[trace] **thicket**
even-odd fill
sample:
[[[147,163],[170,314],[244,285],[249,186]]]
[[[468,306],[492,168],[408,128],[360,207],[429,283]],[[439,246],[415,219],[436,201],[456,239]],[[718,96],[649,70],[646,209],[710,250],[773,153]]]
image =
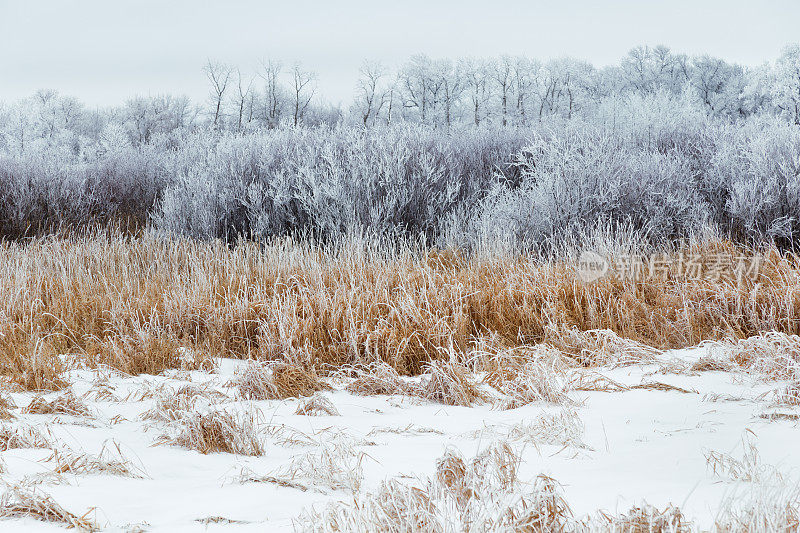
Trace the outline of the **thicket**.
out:
[[[154,136],[147,144],[118,146],[90,152],[57,145],[39,146],[21,152],[0,154],[0,237],[17,239],[55,231],[114,225],[133,232],[148,225],[165,234],[202,239],[260,239],[300,233],[324,240],[355,232],[422,238],[430,245],[471,248],[501,241],[519,250],[548,253],[600,226],[625,228],[653,246],[676,241],[710,228],[747,245],[770,240],[792,249],[800,236],[800,128],[775,117],[754,117],[735,123],[708,118],[703,110],[670,95],[632,98],[610,109],[600,107],[591,117],[543,123],[531,128],[500,127],[445,130],[416,125],[385,127],[288,128],[241,134],[179,130]]]

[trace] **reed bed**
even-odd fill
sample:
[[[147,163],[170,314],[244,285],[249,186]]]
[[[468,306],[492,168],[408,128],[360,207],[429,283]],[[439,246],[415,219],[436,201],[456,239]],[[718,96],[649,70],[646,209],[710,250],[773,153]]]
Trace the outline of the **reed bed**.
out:
[[[544,341],[559,351],[571,367],[651,362],[660,350],[698,344],[703,340],[744,339],[769,331],[792,335],[800,333],[800,267],[796,257],[773,249],[749,250],[719,239],[688,245],[676,253],[710,257],[720,254],[757,257],[761,267],[754,277],[723,270],[718,276],[690,276],[674,267],[663,276],[583,282],[571,261],[541,261],[529,256],[477,253],[469,257],[450,250],[432,251],[415,245],[388,247],[358,238],[322,246],[286,239],[263,243],[242,242],[233,246],[217,241],[168,240],[146,233],[134,238],[111,234],[46,238],[0,243],[0,373],[12,386],[27,390],[56,390],[64,387],[68,362],[115,368],[127,373],[158,373],[168,368],[199,369],[213,356],[253,359],[273,364],[284,363],[324,375],[346,368],[374,368],[385,363],[400,375],[416,375],[456,360],[471,370],[493,366],[487,359],[506,349],[529,348]]]

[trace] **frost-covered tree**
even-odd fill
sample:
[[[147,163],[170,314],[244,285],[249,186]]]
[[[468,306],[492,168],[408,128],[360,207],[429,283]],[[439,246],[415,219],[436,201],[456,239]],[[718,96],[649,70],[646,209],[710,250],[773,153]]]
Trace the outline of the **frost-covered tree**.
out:
[[[386,69],[380,62],[365,61],[360,68],[356,91],[356,97],[354,103],[354,109],[360,121],[364,126],[373,125],[377,122],[388,101],[390,94],[389,89],[385,87]]]
[[[492,75],[499,104],[500,121],[503,126],[506,126],[508,122],[508,113],[514,80],[513,71],[513,61],[511,57],[507,56],[503,56],[495,61],[492,66]]]
[[[245,125],[252,121],[254,113],[253,82],[253,77],[246,78],[237,67],[236,72],[236,83],[235,87],[236,91],[233,97],[233,101],[237,115],[236,116],[236,131],[242,131]]]
[[[660,90],[665,90],[677,94],[689,78],[689,67],[686,56],[673,54],[669,48],[661,45],[651,48],[647,46],[639,46],[631,50],[622,60],[620,64],[626,86],[632,90],[644,94],[651,94]]]
[[[800,125],[800,44],[793,44],[785,47],[775,65],[775,72],[772,96],[776,106],[788,119],[796,125]]]
[[[468,100],[468,104],[472,123],[476,126],[480,126],[481,122],[488,118],[488,111],[490,95],[490,66],[486,60],[470,58],[460,60],[460,70],[464,73],[465,93]]]
[[[287,99],[285,90],[280,83],[280,76],[282,68],[281,63],[273,59],[262,60],[259,75],[265,83],[263,96],[264,104],[263,118],[268,128],[275,128],[279,124],[285,108],[285,103]]]
[[[300,63],[296,63],[293,67],[291,73],[292,77],[293,115],[293,122],[294,126],[298,126],[302,121],[307,110],[316,91],[315,81],[317,76],[312,72],[304,69]]]
[[[203,69],[210,84],[210,98],[212,107],[213,123],[214,127],[220,127],[222,118],[224,114],[224,98],[233,72],[233,68],[225,63],[215,62],[208,60]]]
[[[170,95],[163,95],[159,96],[137,97],[128,100],[121,111],[123,126],[127,131],[132,144],[147,144],[156,133],[167,133],[179,128],[187,127],[192,125],[197,113],[186,96],[174,97]]]
[[[705,55],[693,58],[690,76],[690,81],[700,99],[711,114],[735,117],[743,113],[743,109],[741,97],[745,87],[744,71],[740,66],[730,64],[721,59]]]

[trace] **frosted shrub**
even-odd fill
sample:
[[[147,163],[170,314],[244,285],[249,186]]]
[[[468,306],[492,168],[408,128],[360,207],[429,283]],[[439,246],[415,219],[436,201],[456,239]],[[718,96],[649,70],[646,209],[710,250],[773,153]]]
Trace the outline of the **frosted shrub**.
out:
[[[800,233],[800,129],[772,120],[753,120],[739,128],[729,128],[728,135],[715,154],[709,176],[709,181],[716,184],[717,194],[721,203],[717,218],[718,223],[739,240],[758,241],[765,238],[793,241]]]
[[[534,250],[544,255],[560,254],[603,228],[604,239],[612,246],[635,235],[636,246],[666,245],[690,236],[708,226],[739,241],[777,240],[781,246],[792,247],[800,218],[800,130],[774,119],[755,117],[736,125],[709,118],[689,94],[657,93],[649,95],[605,98],[589,115],[569,121],[547,121],[532,128],[474,128],[444,131],[422,126],[308,128],[287,128],[238,134],[182,129],[152,135],[148,142],[137,146],[114,139],[110,129],[97,144],[67,139],[35,143],[24,150],[0,154],[0,238],[15,238],[90,225],[120,225],[129,232],[150,224],[165,235],[234,241],[242,237],[259,240],[299,233],[334,242],[346,234],[381,235],[391,239],[412,237],[428,244],[474,249],[489,246],[508,251]]]
[[[700,229],[706,217],[705,208],[694,187],[691,174],[680,157],[632,148],[607,132],[594,130],[549,133],[539,137],[518,155],[518,164],[522,174],[522,184],[517,188],[498,185],[485,200],[478,220],[485,230],[501,236],[510,234],[521,247],[548,252],[596,227],[599,222],[631,226],[659,242],[685,236]]]

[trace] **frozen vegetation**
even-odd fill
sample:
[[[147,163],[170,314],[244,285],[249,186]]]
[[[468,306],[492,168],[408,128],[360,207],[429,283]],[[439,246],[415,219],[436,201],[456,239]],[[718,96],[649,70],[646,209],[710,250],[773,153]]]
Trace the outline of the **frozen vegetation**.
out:
[[[522,57],[451,61],[415,56],[393,74],[378,65],[365,64],[352,107],[334,112],[314,105],[310,73],[266,62],[260,72],[264,91],[252,82],[244,92],[240,72],[213,61],[206,66],[213,97],[205,107],[193,106],[187,99],[169,96],[132,99],[119,108],[89,111],[74,99],[43,90],[28,99],[0,107],[0,235],[10,239],[95,224],[116,226],[131,231],[150,225],[163,234],[230,241],[303,234],[323,241],[350,233],[422,237],[430,245],[468,249],[500,241],[514,248],[548,254],[600,224],[634,233],[643,241],[658,245],[691,236],[706,228],[748,244],[772,241],[790,248],[800,230],[800,46],[789,46],[774,63],[748,69],[706,56],[689,58],[663,47],[634,49],[616,66],[599,69],[574,60],[539,62]]]
[[[662,47],[634,49],[616,65],[599,69],[571,58],[545,62],[519,57],[447,61],[415,55],[394,72],[365,62],[353,102],[342,109],[320,104],[312,72],[266,60],[253,80],[230,66],[210,61],[205,67],[211,98],[201,107],[180,96],[137,97],[118,107],[94,110],[49,90],[0,108],[0,530],[208,531],[579,532],[799,531],[800,523],[797,424],[800,412],[800,94],[800,46],[792,45],[770,64],[750,69],[707,56],[687,57]],[[623,270],[633,260],[649,261],[638,271]]]

